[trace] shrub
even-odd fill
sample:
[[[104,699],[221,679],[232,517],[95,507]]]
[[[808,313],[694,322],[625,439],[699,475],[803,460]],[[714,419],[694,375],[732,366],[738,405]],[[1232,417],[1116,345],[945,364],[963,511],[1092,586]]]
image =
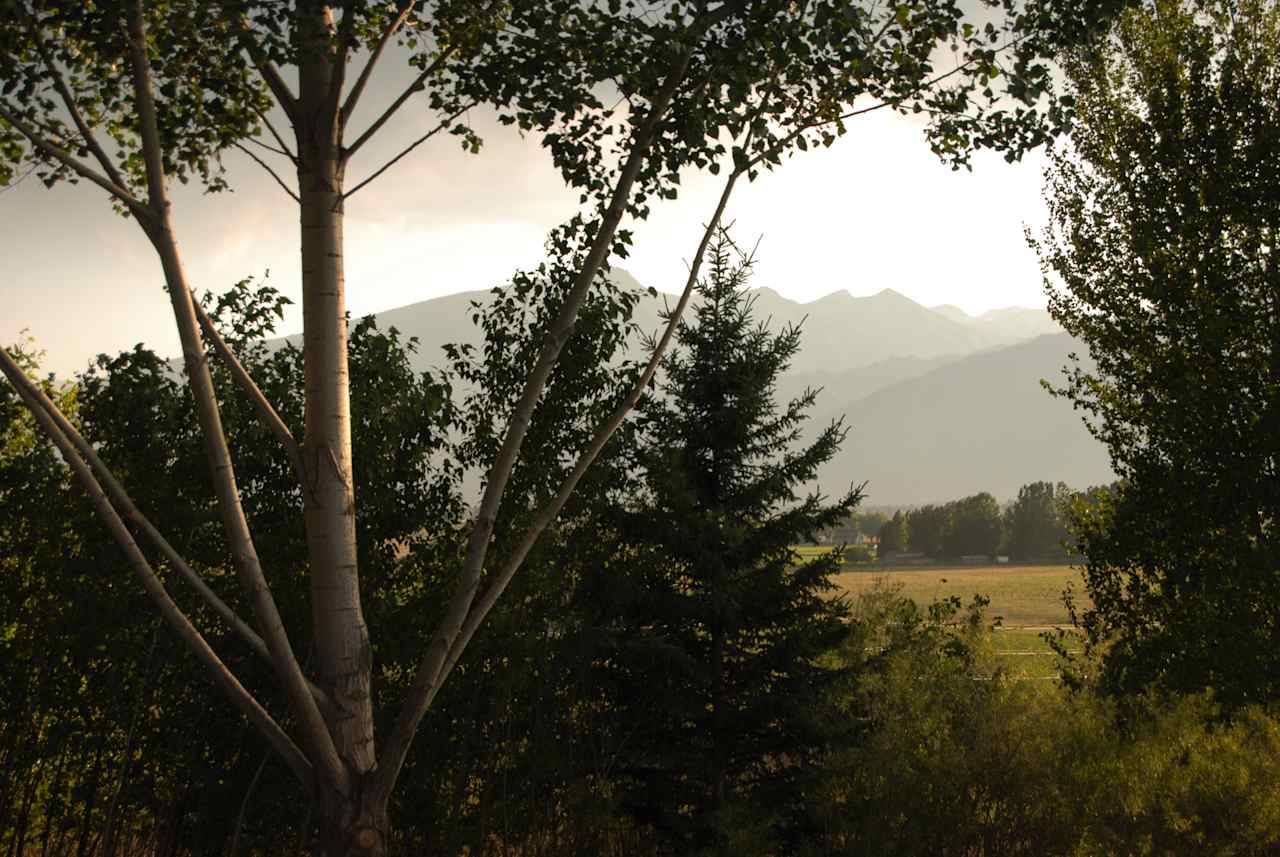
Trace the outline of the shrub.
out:
[[[983,855],[1265,855],[1280,847],[1280,718],[1254,707],[1228,723],[1208,695],[1171,700],[1140,699],[1123,708],[1088,692],[1070,692],[1051,682],[1014,680],[1002,672],[994,656],[980,600],[963,612],[955,599],[924,610],[893,592],[880,590],[861,599],[855,607],[855,633],[840,655],[858,675],[838,693],[837,707],[862,725],[854,744],[832,751],[824,791],[814,803],[828,837],[829,853],[848,855]]]

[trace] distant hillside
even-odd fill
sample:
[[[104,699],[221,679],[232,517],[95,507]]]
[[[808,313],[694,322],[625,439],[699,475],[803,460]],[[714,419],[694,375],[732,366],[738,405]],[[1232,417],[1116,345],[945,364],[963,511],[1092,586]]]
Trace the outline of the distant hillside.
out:
[[[974,318],[955,305],[940,305],[928,308],[933,312],[962,325],[979,331],[993,343],[1010,344],[1043,335],[1063,333],[1062,329],[1045,310],[1021,307],[1011,307],[989,311]]]
[[[767,321],[776,330],[787,324],[802,324],[803,346],[791,368],[797,374],[837,373],[905,360],[898,368],[906,370],[912,360],[953,358],[1038,335],[1041,331],[1028,324],[1026,313],[1043,315],[1043,311],[1012,308],[1006,312],[1030,331],[1022,335],[1014,332],[1011,324],[964,316],[967,321],[957,320],[923,306],[888,288],[870,297],[855,297],[843,290],[804,304],[785,298],[770,288],[753,290],[755,318]],[[418,368],[443,363],[440,347],[446,343],[479,342],[479,334],[470,317],[470,302],[487,303],[491,296],[489,291],[473,291],[432,299],[376,314],[379,327],[394,327],[421,340]],[[656,298],[644,295],[634,317],[641,330],[652,333],[660,328],[660,310],[675,303],[675,296],[659,294]],[[641,286],[624,269],[613,269],[614,281],[636,288]],[[867,379],[881,372],[888,381],[910,376],[882,369],[868,373]]]
[[[982,330],[944,318],[889,288],[869,297],[855,297],[843,290],[805,304],[789,300],[770,289],[755,290],[757,318],[771,318],[774,324],[802,323],[803,345],[792,366],[795,372],[836,371],[854,368],[902,357],[927,358],[964,354],[999,344]]]
[[[813,413],[822,412],[824,403],[828,405],[833,401],[851,401],[867,396],[878,390],[927,373],[962,358],[958,355],[931,358],[905,357],[891,358],[866,366],[837,371],[799,372],[791,371],[779,377],[774,398],[780,403],[797,398],[809,387],[820,392]]]
[[[837,406],[839,390],[829,390],[815,410],[815,426],[843,414],[852,430],[842,452],[820,472],[819,483],[825,492],[833,495],[853,482],[869,481],[868,500],[876,504],[915,504],[947,500],[985,490],[1002,499],[1012,498],[1022,484],[1036,480],[1063,481],[1078,489],[1114,479],[1104,447],[1090,435],[1069,402],[1049,396],[1039,383],[1041,379],[1057,379],[1070,351],[1085,351],[1068,336],[1060,333],[998,350],[972,355]]]

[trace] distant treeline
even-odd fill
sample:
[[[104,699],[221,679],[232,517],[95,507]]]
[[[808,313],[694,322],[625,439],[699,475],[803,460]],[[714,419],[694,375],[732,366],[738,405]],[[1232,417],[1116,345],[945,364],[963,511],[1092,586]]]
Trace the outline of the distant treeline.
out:
[[[876,558],[885,560],[908,553],[936,559],[958,559],[965,556],[1006,557],[1014,561],[1062,561],[1075,554],[1071,536],[1071,522],[1081,507],[1095,504],[1100,488],[1077,491],[1060,482],[1037,481],[1022,486],[1016,499],[1002,505],[988,491],[943,503],[887,510],[854,511],[842,524],[819,534],[820,542],[848,545],[848,559],[855,561]]]

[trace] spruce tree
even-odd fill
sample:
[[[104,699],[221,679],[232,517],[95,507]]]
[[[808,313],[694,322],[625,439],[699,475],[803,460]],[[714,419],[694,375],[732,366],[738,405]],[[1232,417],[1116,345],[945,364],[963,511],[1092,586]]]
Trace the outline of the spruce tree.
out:
[[[811,390],[784,405],[775,402],[775,382],[800,347],[800,329],[791,325],[775,335],[752,316],[752,299],[744,293],[752,262],[722,232],[710,251],[710,276],[700,284],[696,323],[680,323],[674,351],[663,361],[664,381],[642,405],[632,452],[640,486],[625,505],[605,514],[619,547],[588,593],[611,651],[596,660],[615,736],[617,799],[636,822],[653,828],[668,854],[768,853],[804,837],[802,820],[822,746],[832,738],[831,719],[823,716],[822,694],[839,673],[823,656],[844,637],[847,609],[831,579],[841,564],[841,551],[802,561],[792,546],[846,519],[862,497],[854,487],[832,504],[818,494],[799,494],[848,433],[839,421],[823,429],[811,445],[800,447],[802,425],[817,393]]]

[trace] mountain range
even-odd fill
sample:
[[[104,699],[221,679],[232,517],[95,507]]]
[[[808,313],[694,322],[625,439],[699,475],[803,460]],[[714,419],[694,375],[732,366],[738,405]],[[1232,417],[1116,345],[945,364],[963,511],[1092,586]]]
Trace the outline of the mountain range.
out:
[[[869,297],[855,297],[843,290],[807,303],[793,301],[768,288],[751,290],[754,317],[777,329],[785,325],[801,325],[803,346],[790,367],[794,374],[823,373],[868,367],[884,361],[954,357],[1062,331],[1043,310],[1014,308],[989,312],[975,318],[952,306],[927,308],[889,288]],[[479,343],[480,333],[470,320],[472,302],[485,304],[493,297],[489,291],[466,291],[381,312],[375,316],[380,327],[392,326],[421,340],[424,366],[439,361],[439,346],[446,342]],[[642,296],[633,318],[643,331],[654,332],[661,327],[660,311],[676,302],[672,295]],[[623,269],[613,269],[612,278],[621,286],[643,291],[641,285]]]
[[[971,316],[952,305],[926,307],[889,288],[863,298],[841,290],[809,303],[795,302],[766,287],[750,291],[755,317],[775,330],[789,324],[801,325],[802,348],[777,384],[777,400],[790,400],[808,388],[821,389],[808,426],[813,431],[842,415],[851,430],[842,451],[820,471],[817,485],[827,494],[838,494],[851,483],[867,482],[868,502],[881,506],[944,501],[986,490],[1003,500],[1013,498],[1022,484],[1039,480],[1063,481],[1078,489],[1114,479],[1105,450],[1090,434],[1069,402],[1051,397],[1040,380],[1058,380],[1071,352],[1088,353],[1057,326],[1044,310],[1013,307]],[[460,293],[376,313],[377,324],[420,339],[416,368],[444,364],[442,344],[480,341],[480,333],[471,320],[473,302],[484,304],[492,298],[490,291]],[[660,329],[660,312],[673,296],[643,296],[634,317],[643,332]],[[616,268],[611,275],[620,285],[640,287],[628,273]]]

